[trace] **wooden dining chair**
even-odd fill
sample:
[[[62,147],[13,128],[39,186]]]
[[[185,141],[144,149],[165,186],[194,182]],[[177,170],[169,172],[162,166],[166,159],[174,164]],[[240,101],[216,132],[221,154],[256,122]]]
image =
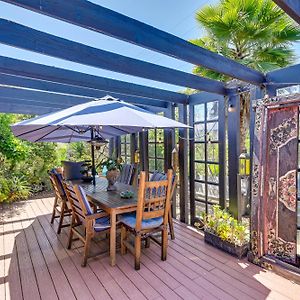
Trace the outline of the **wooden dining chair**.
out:
[[[119,219],[121,226],[121,253],[122,255],[126,253],[127,249],[135,256],[135,269],[140,270],[141,244],[142,240],[146,238],[149,241],[148,237],[157,232],[161,232],[162,237],[161,250],[161,259],[165,261],[167,256],[168,236],[168,212],[170,208],[170,201],[172,185],[172,177],[173,175],[172,170],[169,170],[167,176],[167,180],[155,181],[150,181],[146,182],[146,172],[141,172],[140,177],[140,181],[138,193],[137,208],[136,213],[132,213],[121,215]],[[130,244],[130,232],[134,237],[134,247]]]
[[[172,177],[172,185],[171,196],[170,203],[171,201],[170,208],[168,214],[169,219],[168,220],[169,228],[169,232],[172,240],[176,239],[175,238],[174,225],[173,223],[172,212],[173,199],[177,184],[177,180],[176,173],[174,173]],[[161,172],[155,171],[150,178],[150,181],[156,181],[165,180],[167,179],[167,175],[166,174]]]
[[[67,248],[71,250],[72,242],[74,241],[73,236],[74,235],[81,240],[84,244],[84,253],[81,266],[85,267],[87,263],[87,259],[89,258],[90,246],[92,240],[97,233],[109,233],[110,225],[110,217],[107,213],[103,212],[94,212],[89,202],[85,192],[81,186],[77,185],[73,185],[69,182],[63,182],[67,197],[71,205],[72,211],[72,217]]]
[[[133,164],[124,164],[122,168],[121,172],[117,180],[117,182],[129,185],[132,185],[135,172],[135,165]]]
[[[64,218],[67,216],[71,216],[71,209],[69,204],[67,200],[66,194],[62,183],[63,179],[62,174],[55,169],[52,169],[52,170],[48,172],[51,184],[54,191],[55,196],[52,214],[51,219],[51,224],[53,224],[55,219],[59,218],[57,233],[60,234],[62,228],[66,227],[70,225],[70,223],[64,223]]]

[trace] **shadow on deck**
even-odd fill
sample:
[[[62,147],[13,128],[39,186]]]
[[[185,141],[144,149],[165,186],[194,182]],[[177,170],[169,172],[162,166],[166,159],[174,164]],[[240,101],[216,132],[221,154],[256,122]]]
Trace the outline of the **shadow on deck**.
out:
[[[20,202],[10,205],[3,206],[0,227],[0,299],[69,299],[190,299],[297,299],[300,293],[300,286],[289,281],[269,271],[265,271],[245,260],[239,260],[224,253],[204,243],[202,235],[183,224],[175,221],[175,231],[176,239],[169,242],[167,262],[160,261],[160,248],[152,242],[150,249],[143,249],[141,271],[135,271],[133,265],[133,258],[129,253],[124,256],[117,255],[117,266],[113,267],[109,265],[108,253],[94,259],[90,259],[86,268],[81,268],[81,256],[82,248],[80,242],[75,242],[72,250],[66,250],[67,232],[65,228],[60,235],[56,234],[56,224],[50,225],[50,215],[53,198],[47,198]],[[99,245],[93,244],[94,251],[98,251]],[[100,246],[108,245],[102,241]]]

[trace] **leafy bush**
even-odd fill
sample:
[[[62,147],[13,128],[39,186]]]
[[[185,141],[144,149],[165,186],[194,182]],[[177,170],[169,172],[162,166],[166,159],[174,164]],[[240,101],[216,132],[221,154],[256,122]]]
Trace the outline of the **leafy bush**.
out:
[[[240,246],[244,245],[244,244],[249,242],[249,230],[247,225],[240,222],[233,218],[227,210],[222,210],[219,205],[214,205],[211,214],[202,213],[203,228],[207,231],[212,233],[218,236],[223,240],[227,241],[235,245]],[[200,223],[195,223],[195,227],[200,227]]]
[[[19,199],[26,199],[30,194],[51,189],[47,171],[55,167],[61,166],[61,161],[66,159],[75,161],[82,160],[86,160],[91,158],[90,149],[90,144],[81,142],[69,144],[43,143],[32,143],[16,138],[11,131],[10,125],[21,120],[30,118],[31,116],[26,115],[4,114],[0,114],[0,202],[8,202],[15,201]],[[96,152],[96,165],[100,164],[107,153],[107,146],[100,151]]]

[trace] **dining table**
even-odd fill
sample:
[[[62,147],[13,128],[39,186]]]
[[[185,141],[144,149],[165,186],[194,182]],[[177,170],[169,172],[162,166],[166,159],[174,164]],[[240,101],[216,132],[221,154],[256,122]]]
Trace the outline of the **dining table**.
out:
[[[89,200],[97,207],[101,209],[110,215],[110,263],[112,267],[116,264],[116,260],[117,218],[118,214],[122,214],[136,211],[137,207],[137,188],[131,185],[120,183],[115,183],[116,191],[107,191],[107,179],[104,177],[96,177],[96,185],[93,185],[93,183],[85,182],[81,180],[72,180],[72,183],[80,185],[85,191]],[[133,192],[133,197],[128,199],[121,198],[120,192],[131,191]]]

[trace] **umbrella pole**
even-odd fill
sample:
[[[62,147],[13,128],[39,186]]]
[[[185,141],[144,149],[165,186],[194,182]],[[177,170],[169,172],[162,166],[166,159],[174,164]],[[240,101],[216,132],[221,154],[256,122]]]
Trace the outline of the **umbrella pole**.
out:
[[[92,142],[92,141],[94,137],[94,132],[92,127],[91,130],[91,148],[92,164],[92,170],[93,184],[95,187],[96,183],[96,177],[95,160],[95,148]]]

